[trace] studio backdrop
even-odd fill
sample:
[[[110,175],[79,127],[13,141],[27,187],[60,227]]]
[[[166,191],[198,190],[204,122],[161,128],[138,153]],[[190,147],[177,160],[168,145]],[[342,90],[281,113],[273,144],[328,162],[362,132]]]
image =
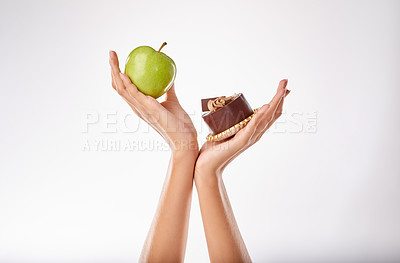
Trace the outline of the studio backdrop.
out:
[[[125,1],[2,1],[0,7],[0,262],[137,262],[158,202],[170,155],[169,147],[157,133],[135,115],[112,87],[108,57],[109,50],[117,51],[123,71],[127,56],[136,46],[147,45],[156,49],[164,42],[169,43],[162,50],[175,60],[177,71],[175,87],[178,98],[196,126],[199,144],[203,144],[209,131],[202,119],[200,99],[243,92],[254,109],[270,101],[281,79],[287,79],[291,94],[286,98],[282,116],[256,144],[233,161],[224,172],[225,184],[241,233],[254,262],[400,262],[400,119],[398,115],[400,91],[400,1],[394,1]],[[194,189],[185,262],[205,262],[209,261],[197,194]]]

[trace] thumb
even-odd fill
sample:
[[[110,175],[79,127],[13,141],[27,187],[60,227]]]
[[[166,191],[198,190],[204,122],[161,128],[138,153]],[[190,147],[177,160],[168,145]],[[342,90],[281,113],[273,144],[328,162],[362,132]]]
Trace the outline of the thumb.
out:
[[[166,101],[172,101],[179,102],[175,92],[175,88],[174,83],[171,88],[167,91],[166,96]]]

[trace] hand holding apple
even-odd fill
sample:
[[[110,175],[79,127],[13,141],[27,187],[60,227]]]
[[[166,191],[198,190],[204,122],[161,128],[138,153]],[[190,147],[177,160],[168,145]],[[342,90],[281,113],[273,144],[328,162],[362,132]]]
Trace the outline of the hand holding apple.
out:
[[[132,83],[127,75],[120,72],[118,59],[117,55],[114,51],[110,51],[110,61],[112,80],[112,86],[118,93],[129,105],[135,113],[157,131],[165,140],[170,146],[173,152],[188,152],[198,155],[197,133],[190,118],[181,106],[176,95],[173,83],[167,92],[166,100],[160,103],[153,97],[140,92],[136,86]]]
[[[148,46],[141,46],[134,49],[128,56],[125,67],[125,73],[140,92],[153,97],[158,98],[170,89],[175,79],[176,73],[176,67],[174,61],[168,56],[161,52],[161,49],[167,44],[165,41],[157,52],[152,48]]]

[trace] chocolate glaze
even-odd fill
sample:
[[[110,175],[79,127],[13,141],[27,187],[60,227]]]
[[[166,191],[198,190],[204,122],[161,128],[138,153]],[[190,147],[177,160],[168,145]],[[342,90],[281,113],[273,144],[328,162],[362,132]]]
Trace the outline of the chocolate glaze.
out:
[[[204,120],[211,130],[213,135],[217,134],[233,126],[253,114],[253,111],[249,104],[242,93],[240,93],[237,98],[227,104],[223,107],[219,109],[214,112],[207,112],[202,116]],[[207,99],[202,99],[202,110],[208,110],[207,105],[208,100],[216,98],[211,98]]]

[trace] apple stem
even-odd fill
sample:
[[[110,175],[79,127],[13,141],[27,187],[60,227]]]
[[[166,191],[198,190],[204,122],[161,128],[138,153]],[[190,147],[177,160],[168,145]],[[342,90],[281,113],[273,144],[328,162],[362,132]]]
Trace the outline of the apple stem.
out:
[[[168,44],[165,42],[164,42],[159,49],[158,52],[160,52],[162,48],[166,45]]]

